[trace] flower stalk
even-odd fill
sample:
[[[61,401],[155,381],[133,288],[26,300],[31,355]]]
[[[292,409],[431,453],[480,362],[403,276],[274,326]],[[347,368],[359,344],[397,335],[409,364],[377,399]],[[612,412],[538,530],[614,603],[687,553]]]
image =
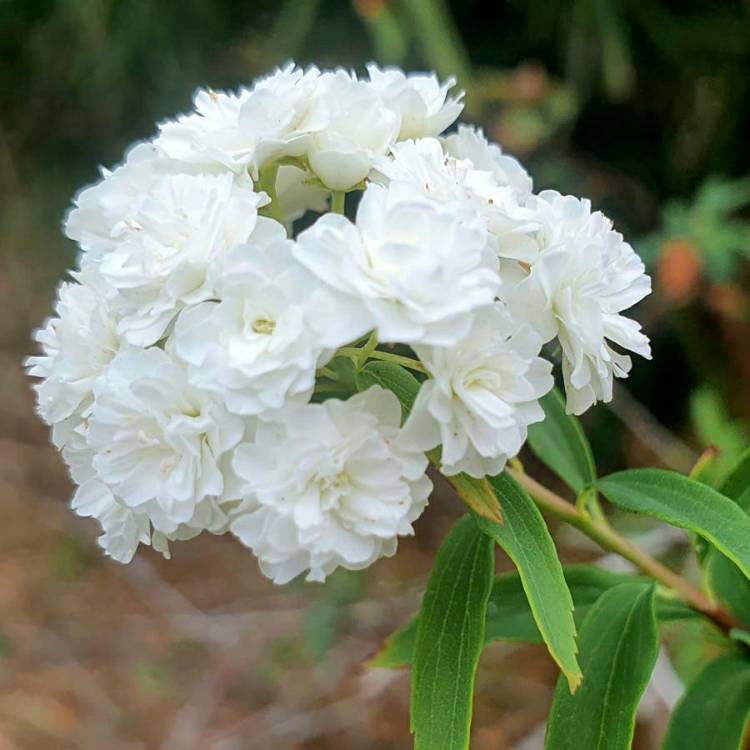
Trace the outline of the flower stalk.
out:
[[[336,214],[345,215],[345,199],[346,195],[345,191],[332,191],[331,196],[331,212]]]
[[[630,562],[643,573],[674,592],[689,606],[709,618],[721,629],[726,632],[738,626],[737,621],[724,609],[710,600],[708,596],[684,578],[667,567],[615,531],[605,520],[592,517],[525,473],[515,468],[509,468],[508,472],[529,494],[539,507],[574,527],[605,549],[618,554]]]
[[[422,363],[411,358],[396,354],[375,349],[367,352],[365,359],[373,359],[390,362],[425,374],[426,370]],[[353,358],[360,366],[365,363],[361,360],[364,349],[355,347],[341,347],[336,351],[336,356],[345,356]]]

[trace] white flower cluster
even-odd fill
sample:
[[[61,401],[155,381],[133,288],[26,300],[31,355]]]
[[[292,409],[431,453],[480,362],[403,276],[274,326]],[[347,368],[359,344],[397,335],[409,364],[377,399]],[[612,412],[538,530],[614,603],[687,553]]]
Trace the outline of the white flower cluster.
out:
[[[525,169],[471,126],[440,137],[461,113],[461,97],[449,96],[453,82],[369,65],[368,77],[289,66],[237,93],[197,92],[194,111],[162,124],[156,137],[131,149],[123,163],[76,197],[65,231],[81,248],[79,267],[60,289],[55,315],[36,335],[42,351],[27,362],[37,384],[39,408],[78,485],[72,508],[102,524],[101,547],[115,559],[129,562],[141,542],[169,554],[168,543],[202,533],[232,533],[255,553],[265,574],[280,583],[303,573],[318,581],[340,566],[357,569],[395,552],[398,536],[410,534],[431,493],[425,452],[442,445],[441,471],[481,477],[498,473],[525,443],[528,425],[544,418],[538,401],[553,385],[552,364],[540,355],[544,343],[558,339],[569,410],[579,414],[597,401],[611,398],[613,376],[626,376],[631,364],[623,349],[649,357],[648,340],[622,312],[647,295],[651,287],[639,257],[590,202],[550,192],[535,194]],[[421,371],[419,395],[404,426],[397,397],[377,385],[358,395],[336,393],[337,365],[344,357],[392,359]],[[360,198],[353,221],[342,212],[347,191]],[[294,221],[313,212],[321,214],[295,237]]]

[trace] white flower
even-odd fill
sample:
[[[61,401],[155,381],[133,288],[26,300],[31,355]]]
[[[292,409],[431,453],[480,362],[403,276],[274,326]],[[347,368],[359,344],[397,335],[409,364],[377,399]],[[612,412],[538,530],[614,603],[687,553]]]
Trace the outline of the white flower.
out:
[[[120,338],[106,302],[90,284],[64,282],[59,286],[55,315],[34,335],[42,350],[41,355],[29,357],[26,361],[30,376],[44,379],[36,387],[39,414],[49,425],[55,425],[83,411],[90,404],[94,382],[118,351],[120,346]]]
[[[490,172],[498,185],[511,187],[521,193],[530,193],[533,188],[533,183],[531,178],[518,160],[504,153],[498,144],[488,142],[481,128],[461,124],[456,132],[442,139],[446,152],[457,159],[468,159],[473,165],[475,169]]]
[[[466,180],[474,167],[467,159],[459,160],[446,154],[440,141],[435,138],[422,138],[418,140],[408,140],[392,145],[388,155],[377,159],[375,165],[377,172],[385,178],[379,181],[386,185],[390,182],[402,182],[407,183],[427,197],[440,202],[451,202],[465,209],[468,214],[477,213],[479,209],[474,200],[474,194]]]
[[[292,256],[293,242],[286,240],[282,230],[266,243],[239,246],[219,268],[216,283],[218,302],[206,302],[182,313],[175,326],[174,343],[176,353],[188,363],[188,379],[195,385],[221,394],[230,410],[242,414],[259,414],[280,408],[291,401],[308,401],[314,387],[316,369],[329,359],[334,349],[355,339],[363,333],[362,329],[349,330],[350,321],[338,315],[339,309],[329,293],[313,275]],[[337,332],[340,338],[330,338]]]
[[[123,350],[113,361],[96,383],[94,389],[95,398],[86,427],[86,444],[93,454],[92,465],[99,480],[108,487],[122,504],[147,516],[157,530],[168,534],[176,532],[180,524],[189,524],[202,501],[207,498],[220,498],[225,495],[224,464],[235,445],[242,439],[245,429],[244,420],[230,414],[214,396],[187,383],[184,369],[165,352],[156,348],[145,350],[132,348]]]
[[[224,168],[241,175],[248,171],[256,181],[263,167],[284,157],[305,157],[311,133],[321,128],[324,122],[312,112],[317,101],[317,87],[320,74],[315,67],[305,71],[291,64],[257,81],[252,89],[241,88],[235,93],[199,90],[194,97],[195,112],[160,124],[160,134],[156,141],[159,148],[173,160],[211,173]],[[308,210],[324,211],[329,193],[311,181],[311,175],[304,167],[304,159],[297,164],[280,164],[275,187],[280,211],[288,223],[300,217]]]
[[[68,237],[78,242],[82,250],[97,258],[118,245],[122,237],[132,230],[134,215],[138,211],[144,196],[149,192],[156,179],[163,175],[175,172],[175,163],[166,158],[158,148],[149,143],[138,143],[128,151],[124,163],[113,170],[101,169],[102,178],[98,183],[86,187],[77,194],[73,207],[65,219],[65,232]]]
[[[304,151],[308,132],[302,124],[315,100],[315,89],[319,73],[313,68],[305,72],[291,64],[267,77],[258,80],[252,89],[241,89],[236,93],[230,93],[200,90],[196,92],[194,100],[195,112],[161,124],[156,144],[173,159],[209,167],[220,165],[238,174],[250,168],[254,178],[265,163],[284,155],[300,156]],[[314,121],[308,118],[308,127],[314,127]]]
[[[250,95],[249,89],[241,88],[235,93],[200,89],[196,91],[193,100],[194,112],[180,116],[175,120],[165,121],[159,125],[160,133],[155,142],[170,158],[191,164],[210,166],[217,164],[238,173],[246,169],[253,157],[256,140],[241,131],[239,125],[239,118],[242,105]]]
[[[550,191],[539,194],[537,213],[542,227],[539,237],[540,251],[528,274],[518,266],[510,266],[502,271],[506,286],[503,294],[516,314],[523,316],[547,341],[557,336],[561,344],[568,411],[579,415],[597,401],[611,401],[614,377],[625,377],[631,368],[631,359],[613,348],[612,344],[650,358],[650,346],[638,323],[619,314],[650,294],[651,286],[642,261],[602,213],[591,211],[590,202]]]
[[[543,420],[544,414],[537,400],[552,388],[551,364],[538,356],[541,345],[541,338],[529,328],[515,322],[500,304],[479,312],[472,329],[462,342],[450,348],[416,346],[415,350],[431,376],[421,387],[409,417],[399,438],[399,444],[414,450],[429,450],[442,444],[442,472],[447,475],[465,472],[474,477],[493,476],[502,471],[507,460],[518,453],[527,439],[527,425]]]
[[[262,571],[277,583],[283,583],[308,570],[308,580],[322,580],[339,566],[351,569],[362,569],[381,557],[395,554],[398,536],[414,533],[411,525],[425,507],[432,485],[424,473],[427,461],[423,454],[404,450],[396,443],[402,411],[395,395],[376,386],[346,401],[330,400],[288,410],[279,424],[260,424],[254,442],[242,445],[235,451],[234,468],[246,482],[247,499],[234,514],[230,530],[257,555]]]
[[[120,317],[118,329],[130,343],[145,346],[160,340],[176,315],[184,306],[201,302],[213,296],[211,273],[212,266],[238,244],[248,240],[257,223],[257,208],[266,201],[266,195],[254,193],[250,182],[237,182],[231,173],[218,175],[170,175],[158,178],[147,193],[142,196],[138,210],[132,213],[128,228],[117,245],[99,259],[96,268],[112,291],[112,306]]]
[[[370,184],[359,205],[355,225],[340,215],[326,214],[299,236],[295,252],[298,259],[323,281],[349,297],[349,305],[342,315],[367,317],[377,329],[380,341],[450,345],[460,340],[468,332],[475,309],[492,302],[499,287],[496,258],[480,220],[463,219],[449,207],[425,198],[405,184],[395,183],[388,188]]]
[[[463,95],[449,96],[454,81],[370,65],[367,81],[342,70],[322,72],[289,65],[233,93],[197,91],[192,112],[161,124],[155,140],[132,147],[123,163],[77,195],[64,230],[82,249],[73,283],[62,284],[54,315],[36,335],[42,352],[26,362],[38,394],[38,408],[78,487],[71,506],[77,514],[97,519],[103,531],[98,542],[109,556],[126,563],[143,543],[169,556],[170,541],[230,530],[255,552],[265,573],[279,584],[305,572],[320,581],[338,567],[358,569],[395,552],[398,537],[410,533],[430,494],[424,451],[441,446],[443,473],[496,474],[525,442],[528,425],[544,417],[537,400],[552,386],[551,365],[538,355],[543,342],[559,337],[569,410],[579,413],[596,400],[611,398],[613,377],[627,374],[631,363],[623,348],[649,356],[648,340],[622,312],[649,293],[650,283],[638,256],[588,202],[548,192],[535,197],[528,173],[478,129],[461,126],[454,135],[440,136],[461,113]],[[374,332],[371,342],[412,346],[428,374],[404,429],[397,397],[377,386],[344,402],[325,397],[352,384],[341,357]],[[340,192],[364,189],[354,221],[330,212],[310,224],[306,212],[340,204]],[[292,234],[297,218],[310,226],[295,240]],[[361,359],[376,355],[367,343]]]
[[[92,464],[94,454],[87,444],[88,423],[82,420],[70,433],[70,439],[63,449],[62,453],[74,480],[78,486],[71,502],[71,508],[78,516],[96,518],[103,531],[97,542],[106,554],[122,564],[131,560],[140,544],[150,545],[166,557],[170,557],[169,540],[190,539],[205,530],[217,534],[224,533],[228,526],[228,518],[214,498],[205,498],[196,505],[195,511],[188,522],[180,524],[175,528],[170,523],[171,533],[166,533],[152,529],[152,517],[141,508],[135,510],[122,503],[111,490],[97,475]]]
[[[478,169],[469,158],[457,158],[446,153],[441,142],[434,138],[423,138],[416,141],[410,140],[394,144],[388,156],[376,159],[375,168],[386,182],[404,182],[431,199],[450,204],[454,211],[462,215],[480,217],[495,244],[495,251],[501,257],[529,261],[535,257],[538,250],[535,234],[540,229],[533,210],[525,205],[531,194],[521,193],[511,185],[498,183],[494,169]]]
[[[448,91],[457,83],[452,77],[441,85],[435,74],[415,74],[407,75],[397,68],[380,69],[375,63],[367,66],[372,87],[380,94],[387,106],[400,116],[399,140],[439,135],[457,119],[463,108],[463,92],[454,98],[448,96]]]
[[[150,546],[167,558],[171,557],[169,542],[188,540],[205,531],[215,534],[227,533],[229,519],[213,498],[206,498],[198,504],[190,521],[179,525],[170,533],[161,532],[152,527],[152,519],[149,514],[135,511],[118,500],[106,485],[95,478],[80,485],[76,490],[71,503],[71,508],[78,516],[94,518],[101,525],[102,533],[96,541],[107,556],[123,564],[130,562],[140,544]]]
[[[305,71],[291,64],[257,81],[240,112],[240,129],[249,137],[256,139],[256,146],[251,165],[254,171],[282,156],[302,157],[308,147],[310,134],[319,131],[326,122],[315,116],[315,107],[318,103],[321,75],[314,66]]]
[[[310,115],[316,126],[307,128],[312,132],[307,150],[307,157],[311,168],[324,184],[333,190],[346,190],[360,182],[370,173],[374,158],[385,153],[398,136],[401,118],[384,104],[372,87],[342,70],[321,74],[316,91],[316,101]]]
[[[71,508],[78,516],[95,518],[100,524],[102,532],[97,541],[105,554],[118,562],[127,563],[131,561],[140,544],[151,545],[151,525],[147,515],[135,512],[117,501],[109,488],[95,477],[77,487],[71,503]],[[154,547],[168,555],[168,547],[160,543],[162,538],[156,535]]]

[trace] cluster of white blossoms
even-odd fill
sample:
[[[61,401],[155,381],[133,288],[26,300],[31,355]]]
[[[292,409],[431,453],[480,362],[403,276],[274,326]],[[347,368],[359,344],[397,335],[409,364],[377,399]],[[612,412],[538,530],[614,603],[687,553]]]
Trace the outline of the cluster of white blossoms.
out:
[[[72,505],[77,513],[99,520],[104,552],[125,563],[143,543],[169,554],[169,542],[207,532],[233,534],[255,554],[264,573],[280,584],[306,572],[309,580],[322,580],[339,566],[357,570],[395,552],[399,536],[411,534],[431,491],[426,452],[441,446],[440,468],[444,474],[494,475],[523,448],[529,425],[545,418],[538,400],[553,387],[552,363],[542,356],[542,346],[556,339],[569,410],[577,414],[612,395],[613,376],[626,376],[632,364],[625,349],[649,358],[649,345],[638,324],[621,313],[650,292],[650,282],[636,253],[588,201],[547,191],[536,194],[523,167],[472,126],[442,136],[462,112],[461,96],[450,96],[453,82],[369,65],[367,77],[289,66],[235,93],[198,91],[192,112],[161,124],[157,136],[132,148],[122,163],[78,195],[64,227],[82,251],[71,281],[61,284],[55,314],[36,335],[42,353],[27,360],[38,391],[38,407],[78,486]],[[407,420],[395,395],[377,385],[356,395],[340,363],[361,369],[370,358],[412,366],[421,385]]]

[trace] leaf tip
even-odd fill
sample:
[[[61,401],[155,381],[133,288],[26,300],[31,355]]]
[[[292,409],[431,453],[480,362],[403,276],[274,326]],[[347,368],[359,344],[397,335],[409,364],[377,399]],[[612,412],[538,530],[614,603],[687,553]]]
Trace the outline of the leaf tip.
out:
[[[401,670],[411,665],[409,659],[401,658],[393,653],[393,646],[389,639],[386,640],[380,644],[374,654],[364,661],[361,665],[366,669],[378,669]]]
[[[363,662],[363,666],[367,669],[378,668],[382,668],[387,666],[383,663],[385,660],[385,655],[387,651],[387,645],[384,641],[378,647],[374,654]]]
[[[482,507],[475,509],[478,514],[495,523],[502,525],[504,522],[503,516],[499,504],[494,507]]]
[[[447,477],[461,499],[475,514],[494,523],[502,525],[504,520],[499,500],[487,478],[479,480],[464,474],[460,474],[455,476]]]
[[[386,655],[384,654],[385,648],[381,648],[372,657],[364,662],[363,665],[366,669],[394,669],[399,667],[389,664]]]
[[[484,502],[475,509],[479,514],[492,521],[499,524],[504,524],[504,519],[499,500],[488,480],[486,478],[481,481],[481,492],[483,496]]]
[[[565,676],[568,683],[569,688],[571,695],[575,695],[576,692],[582,683],[583,679],[583,675],[579,670],[574,672],[565,672]]]

